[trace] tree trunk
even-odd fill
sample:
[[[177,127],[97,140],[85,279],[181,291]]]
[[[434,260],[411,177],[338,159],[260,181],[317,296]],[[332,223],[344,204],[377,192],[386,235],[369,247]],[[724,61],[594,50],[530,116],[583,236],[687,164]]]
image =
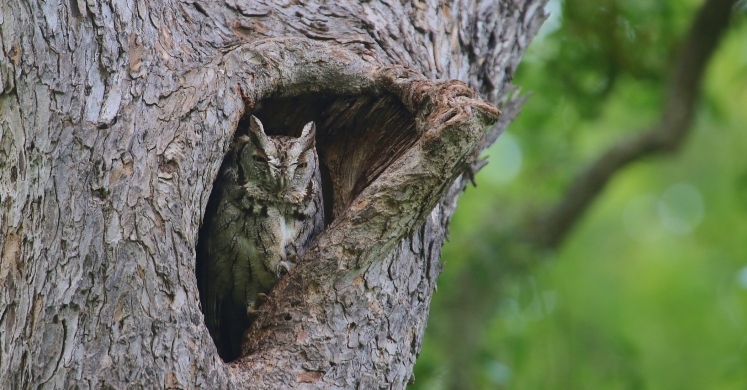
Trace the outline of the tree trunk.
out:
[[[544,18],[543,0],[420,2],[236,2],[156,1],[148,2],[2,2],[0,13],[0,261],[0,388],[404,388],[420,348],[430,300],[440,268],[439,257],[448,222],[478,152],[490,144],[517,113],[521,101],[512,98],[511,77],[526,46]],[[243,359],[223,364],[203,322],[196,282],[196,244],[210,190],[234,132],[247,114],[255,114],[279,134],[313,119],[319,124],[317,143],[328,186],[324,193],[330,224],[271,294],[264,312],[249,331]],[[486,133],[499,112],[485,100],[502,106],[502,119]]]

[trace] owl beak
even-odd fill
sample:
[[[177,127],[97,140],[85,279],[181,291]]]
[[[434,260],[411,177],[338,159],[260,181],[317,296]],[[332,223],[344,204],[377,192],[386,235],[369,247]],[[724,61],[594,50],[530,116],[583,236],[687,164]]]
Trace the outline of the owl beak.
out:
[[[286,180],[284,176],[282,174],[278,179],[277,185],[278,195],[279,195],[285,190],[286,186]]]

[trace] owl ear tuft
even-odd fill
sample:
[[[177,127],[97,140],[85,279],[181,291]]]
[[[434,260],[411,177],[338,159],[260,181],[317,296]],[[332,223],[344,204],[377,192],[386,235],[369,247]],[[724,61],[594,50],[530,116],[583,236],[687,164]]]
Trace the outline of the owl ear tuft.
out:
[[[265,133],[263,126],[260,120],[256,117],[252,115],[250,118],[249,131],[249,135],[252,139],[256,140],[256,145],[262,149],[267,150],[270,145],[269,139]]]
[[[250,123],[249,128],[250,132],[258,136],[258,137],[261,136],[266,137],[263,126],[261,122],[258,118],[253,115],[250,118]]]
[[[304,150],[307,150],[315,146],[315,131],[316,127],[314,122],[312,121],[305,125],[299,138],[299,142],[303,147]]]
[[[310,135],[312,139],[313,138],[315,134],[315,127],[316,129],[315,123],[312,121],[305,125],[302,131],[300,138],[305,138]]]
[[[298,142],[301,146],[302,150],[308,150],[314,147],[314,137],[316,134],[316,126],[312,120],[304,126],[300,137],[298,137]]]
[[[239,145],[243,145],[251,142],[251,138],[249,136],[245,135],[240,135],[236,140],[236,144]]]

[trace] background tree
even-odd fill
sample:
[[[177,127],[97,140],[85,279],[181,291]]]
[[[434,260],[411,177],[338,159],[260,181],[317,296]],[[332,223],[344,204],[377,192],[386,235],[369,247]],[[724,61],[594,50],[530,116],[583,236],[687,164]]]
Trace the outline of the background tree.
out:
[[[533,92],[519,117],[490,153],[492,162],[477,176],[478,189],[468,191],[453,222],[451,240],[443,252],[447,266],[440,280],[422,354],[416,369],[416,388],[486,388],[537,389],[664,388],[692,389],[741,387],[747,383],[744,373],[745,291],[745,156],[745,41],[744,6],[727,1],[567,1],[549,3],[552,15],[520,66],[515,83]]]
[[[420,347],[446,226],[466,181],[476,154],[492,142],[517,113],[522,100],[512,98],[510,81],[522,54],[544,18],[543,0],[412,2],[117,1],[87,2],[0,2],[0,198],[0,388],[247,388],[344,388],[405,387]],[[221,363],[202,319],[195,280],[195,244],[211,186],[235,129],[250,112],[261,117],[267,128],[282,132],[313,119],[319,124],[318,145],[327,176],[330,226],[271,295],[270,303],[252,329],[246,357],[231,365]],[[485,100],[502,106],[504,118],[487,133],[499,112]]]

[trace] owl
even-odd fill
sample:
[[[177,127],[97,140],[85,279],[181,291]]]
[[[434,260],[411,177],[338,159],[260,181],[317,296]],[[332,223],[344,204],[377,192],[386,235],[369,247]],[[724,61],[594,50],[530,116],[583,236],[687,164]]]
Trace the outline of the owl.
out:
[[[201,237],[202,264],[198,273],[198,282],[206,323],[221,356],[226,362],[240,357],[244,333],[257,314],[259,306],[278,279],[293,266],[295,258],[307,248],[312,238],[323,229],[324,217],[320,169],[315,144],[315,124],[311,121],[303,128],[300,137],[267,136],[261,122],[251,115],[248,133],[237,138],[232,144],[215,183]]]

